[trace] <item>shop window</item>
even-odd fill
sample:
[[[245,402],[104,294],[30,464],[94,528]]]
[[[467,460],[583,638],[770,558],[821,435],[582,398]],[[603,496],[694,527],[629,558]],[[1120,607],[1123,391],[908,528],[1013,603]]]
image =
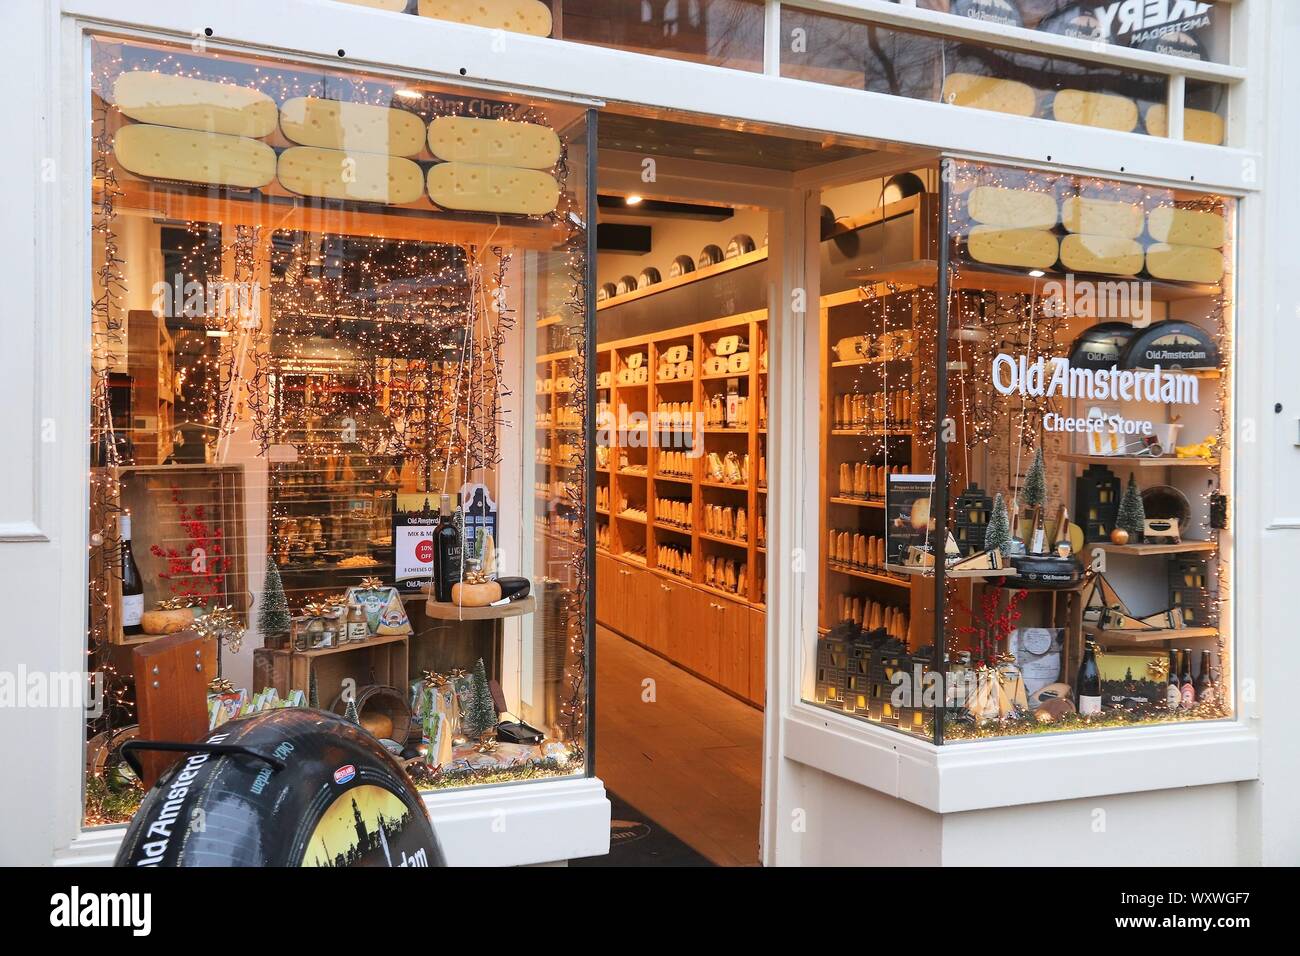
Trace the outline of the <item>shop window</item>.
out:
[[[583,774],[587,744],[587,461],[586,404],[588,149],[595,116],[582,108],[317,67],[103,37],[92,42],[93,275],[88,653],[105,705],[87,726],[86,822],[117,822],[130,817],[143,792],[119,752],[132,736],[192,741],[224,722],[279,707],[319,707],[354,720],[400,760],[418,788],[433,789]],[[178,653],[202,667],[182,692],[151,675]],[[549,405],[532,402],[534,356],[545,354]]]
[[[902,30],[782,5],[781,76],[1004,113],[1127,132],[1152,133],[1151,108],[1165,109],[1167,81],[1161,76],[1028,52],[947,40],[938,36]]]
[[[1234,714],[1230,528],[1234,201],[1224,196],[953,160],[944,166],[943,244],[931,254],[881,256],[868,264],[823,256],[823,283],[853,278],[857,288],[823,298],[823,560],[817,660],[844,652],[880,662],[882,701],[864,717],[941,743],[1035,733],[1111,729],[1229,718]],[[824,666],[804,696],[843,711],[821,688],[836,683],[836,672]],[[942,260],[948,301],[937,298]],[[909,330],[914,354],[899,352]]]
[[[691,61],[753,72],[762,72],[763,66],[764,30],[764,4],[752,0],[680,0],[552,0],[552,7],[558,14],[556,37],[564,40],[601,45],[651,55]]]

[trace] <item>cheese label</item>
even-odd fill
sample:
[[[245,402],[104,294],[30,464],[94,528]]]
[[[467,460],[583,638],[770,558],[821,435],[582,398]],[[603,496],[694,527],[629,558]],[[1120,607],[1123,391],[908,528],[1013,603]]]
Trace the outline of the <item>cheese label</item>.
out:
[[[261,91],[235,85],[147,71],[131,71],[120,74],[114,83],[113,101],[121,112],[132,119],[145,123],[257,138],[267,136],[275,129],[277,113],[275,104],[269,96]]]

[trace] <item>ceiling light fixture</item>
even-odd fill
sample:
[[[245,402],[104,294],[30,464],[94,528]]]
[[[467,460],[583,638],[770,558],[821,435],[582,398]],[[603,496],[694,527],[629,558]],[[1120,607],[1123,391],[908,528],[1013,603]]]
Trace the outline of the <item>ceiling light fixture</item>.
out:
[[[638,194],[630,194],[625,197],[625,205],[630,206],[639,206],[643,201],[643,197]]]

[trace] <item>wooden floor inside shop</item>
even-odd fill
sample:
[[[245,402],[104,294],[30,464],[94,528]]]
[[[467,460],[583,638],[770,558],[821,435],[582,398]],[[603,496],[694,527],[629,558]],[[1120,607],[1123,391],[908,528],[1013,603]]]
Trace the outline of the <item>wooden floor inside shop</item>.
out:
[[[597,705],[596,730],[597,774],[609,789],[718,866],[757,866],[763,735],[763,713],[605,628],[597,626]],[[643,702],[643,682],[648,677],[655,681],[655,702]]]

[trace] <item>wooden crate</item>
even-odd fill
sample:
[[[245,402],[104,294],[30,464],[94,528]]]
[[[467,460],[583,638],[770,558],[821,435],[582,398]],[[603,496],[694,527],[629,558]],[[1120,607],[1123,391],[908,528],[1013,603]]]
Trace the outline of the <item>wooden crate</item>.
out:
[[[346,679],[355,681],[355,690],[369,684],[387,685],[404,692],[409,688],[408,654],[409,640],[404,636],[376,636],[365,642],[302,652],[264,648],[254,650],[253,686],[259,690],[273,685],[283,697],[296,689],[308,694],[312,672],[316,675],[318,704],[324,709],[338,696]]]

